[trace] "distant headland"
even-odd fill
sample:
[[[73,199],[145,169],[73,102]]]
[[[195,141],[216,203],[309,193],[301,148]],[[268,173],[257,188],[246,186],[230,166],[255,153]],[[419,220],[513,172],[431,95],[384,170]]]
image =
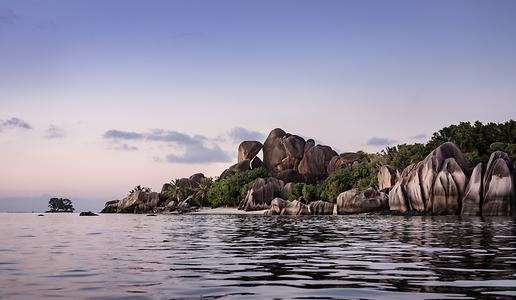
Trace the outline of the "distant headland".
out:
[[[216,178],[209,178],[199,173],[164,184],[160,192],[152,192],[149,188],[138,186],[131,190],[126,198],[107,202],[101,213],[186,213],[195,211],[201,207],[234,207],[244,211],[266,210],[268,215],[319,215],[369,213],[494,216],[516,216],[515,190],[516,184],[516,122],[511,120],[504,123],[474,123],[464,122],[446,127],[436,132],[426,144],[403,144],[387,148],[380,153],[348,152],[339,154],[329,146],[316,144],[315,140],[288,133],[279,128],[273,129],[263,143],[259,141],[242,141],[238,148],[237,162],[229,167]],[[257,156],[261,151],[263,160]]]

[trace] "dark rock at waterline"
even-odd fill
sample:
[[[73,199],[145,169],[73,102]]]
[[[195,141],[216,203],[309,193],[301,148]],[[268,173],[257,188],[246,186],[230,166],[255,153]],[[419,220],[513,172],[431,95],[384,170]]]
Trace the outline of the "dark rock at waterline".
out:
[[[281,214],[286,215],[309,215],[310,213],[308,205],[304,204],[297,200],[296,200],[289,202],[284,209],[283,209]]]
[[[135,191],[129,195],[125,198],[119,201],[116,212],[119,213],[144,213],[151,212],[158,207],[158,203],[160,202],[159,193],[153,192]]]
[[[315,215],[333,215],[334,208],[334,204],[326,201],[318,200],[319,201],[311,202],[309,205],[310,214]]]
[[[38,214],[38,216],[46,216],[43,214]]]
[[[270,209],[269,209],[267,214],[270,215],[280,215],[285,208],[290,202],[281,198],[276,198],[272,200],[271,203]]]
[[[238,150],[238,162],[240,162],[247,159],[252,161],[262,148],[263,144],[257,141],[244,141],[239,145]]]
[[[119,200],[114,200],[106,202],[104,209],[102,209],[101,213],[115,213],[117,212],[118,204],[121,201]]]
[[[98,215],[90,211],[86,211],[88,212],[82,212],[78,215],[81,216],[98,216]]]

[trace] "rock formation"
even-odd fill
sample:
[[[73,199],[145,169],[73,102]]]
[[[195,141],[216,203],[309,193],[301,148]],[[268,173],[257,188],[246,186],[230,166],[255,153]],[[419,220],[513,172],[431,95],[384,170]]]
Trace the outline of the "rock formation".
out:
[[[242,210],[249,211],[266,209],[270,208],[271,202],[275,197],[275,195],[281,195],[284,185],[282,181],[272,177],[264,179],[260,178],[256,179],[253,183],[251,187],[248,191],[246,196],[239,205],[239,209]]]
[[[365,154],[361,153],[347,152],[348,153],[343,153],[332,157],[327,167],[327,173],[330,174],[339,169],[345,167],[349,167],[353,166],[353,164],[362,160],[364,155]]]
[[[514,167],[510,159],[506,153],[499,151],[495,151],[491,156],[488,163],[484,177],[483,188],[483,194],[484,198],[482,208],[482,216],[512,216],[516,210],[515,207],[515,192],[514,171]]]
[[[240,162],[247,159],[252,161],[262,148],[263,144],[257,141],[244,141],[239,145],[238,150],[238,162]]]
[[[382,166],[379,171],[378,174],[378,189],[381,190],[389,189],[393,187],[400,176],[399,172],[395,169],[389,166]]]
[[[448,142],[441,145],[430,153],[424,160],[414,165],[410,165],[403,170],[401,178],[393,187],[389,194],[389,205],[392,210],[404,211],[411,210],[419,212],[433,212],[440,213],[457,210],[460,211],[462,198],[467,182],[468,167],[465,157],[455,144]],[[437,192],[436,196],[431,194],[435,188]],[[434,207],[433,203],[434,199],[437,203]]]
[[[298,170],[300,174],[305,177],[305,181],[310,182],[315,182],[322,179],[324,179],[328,176],[327,169],[328,165],[333,157],[338,155],[331,147],[322,145],[316,145],[307,150],[299,164]]]
[[[153,192],[135,191],[125,198],[119,201],[117,207],[117,213],[146,213],[153,210],[158,206],[159,200],[159,193]]]
[[[360,193],[358,189],[354,189],[341,193],[337,198],[337,214],[341,215],[346,214],[366,213],[383,211],[389,209],[389,202],[388,197],[386,193],[380,192],[372,188],[367,190]]]
[[[304,204],[297,200],[296,200],[289,202],[285,208],[282,211],[284,215],[308,215],[310,214],[308,205]]]
[[[118,204],[121,201],[119,200],[114,200],[106,202],[105,206],[102,210],[101,213],[115,213],[117,212]]]
[[[280,215],[290,202],[281,198],[276,198],[271,201],[271,206],[268,212],[269,215]]]
[[[309,205],[309,209],[311,214],[314,215],[333,215],[334,208],[334,204],[326,201],[318,200],[319,201],[311,202]]]
[[[481,216],[482,201],[483,197],[482,170],[482,163],[479,163],[474,169],[470,178],[467,186],[465,192],[462,202],[462,209],[461,214],[464,215]]]

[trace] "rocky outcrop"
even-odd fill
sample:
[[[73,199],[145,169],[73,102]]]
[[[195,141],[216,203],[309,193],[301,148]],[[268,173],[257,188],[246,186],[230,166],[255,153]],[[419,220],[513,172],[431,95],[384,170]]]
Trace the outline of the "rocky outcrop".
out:
[[[244,141],[239,145],[238,150],[238,162],[240,162],[247,159],[249,160],[253,160],[253,159],[259,152],[262,148],[263,144],[257,141]]]
[[[193,189],[194,189],[198,188],[201,181],[205,177],[203,173],[198,173],[191,175],[188,179],[189,187]]]
[[[468,171],[467,163],[464,156],[458,147],[450,141],[441,145],[430,153],[424,160],[414,165],[408,166],[402,173],[401,178],[393,187],[389,194],[389,205],[392,210],[397,210],[401,211],[412,210],[418,212],[433,212],[440,213],[452,211],[460,211],[461,203],[454,202],[461,202],[467,182],[466,175]],[[437,201],[435,207],[433,201]],[[438,193],[433,193],[435,189]]]
[[[311,214],[314,215],[333,215],[334,208],[334,204],[326,201],[318,200],[320,201],[311,202],[309,205],[309,209]]]
[[[245,159],[229,167],[229,168],[222,172],[222,173],[219,177],[219,179],[224,179],[233,174],[236,172],[240,172],[247,171],[251,169],[251,163],[249,159]]]
[[[499,151],[495,151],[490,158],[485,173],[483,185],[483,192],[484,198],[482,208],[482,215],[487,216],[512,216],[515,212],[515,192],[514,171],[514,167],[510,159],[506,153]]]
[[[285,132],[281,129],[277,128],[272,130],[263,145],[263,161],[266,168],[271,174],[275,175],[284,170],[291,169],[296,170],[304,154],[305,146],[305,140],[297,135],[292,135]]]
[[[255,169],[259,168],[263,166],[263,162],[262,161],[259,157],[255,157],[251,162],[251,169]]]
[[[82,212],[78,215],[81,216],[98,216],[98,215],[90,211],[85,211],[87,212]]]
[[[462,202],[462,208],[461,215],[481,216],[482,201],[483,197],[482,170],[482,163],[479,163],[474,169],[472,173],[467,186],[465,192]]]
[[[399,172],[395,169],[389,166],[382,166],[379,171],[378,174],[378,189],[380,190],[389,189],[393,187],[400,176]]]
[[[328,174],[327,171],[327,167],[333,157],[338,155],[331,147],[322,145],[316,145],[307,150],[299,164],[298,170],[300,174],[304,176],[307,182],[314,182],[326,178]]]
[[[266,179],[262,178],[259,178],[254,181],[251,187],[248,191],[246,196],[239,205],[240,210],[250,211],[266,209],[270,208],[271,202],[275,197],[277,195],[281,195],[284,185],[282,181],[272,177]]]
[[[290,202],[281,198],[276,198],[271,201],[271,206],[268,212],[269,215],[280,215]]]
[[[287,170],[280,171],[275,177],[279,179],[286,183],[294,183],[303,182],[304,180],[303,176],[296,170],[291,169],[287,169]]]
[[[346,214],[366,213],[373,212],[383,211],[389,209],[389,202],[388,197],[386,193],[380,192],[372,188],[360,193],[358,189],[354,189],[341,193],[337,198],[337,214],[341,215]]]
[[[285,208],[283,209],[282,214],[287,215],[308,215],[310,214],[308,205],[304,204],[297,200],[296,200],[289,202]]]
[[[153,192],[135,191],[125,198],[119,201],[117,208],[117,213],[145,213],[154,211],[157,207],[159,202],[159,193]]]
[[[343,153],[339,155],[335,156],[332,157],[327,167],[327,174],[331,174],[337,170],[342,168],[345,167],[352,167],[354,163],[359,162],[363,159],[364,154],[360,153],[350,152],[346,152],[348,153]]]
[[[117,212],[118,204],[121,201],[119,200],[114,200],[106,202],[105,206],[102,210],[101,213],[115,213]]]

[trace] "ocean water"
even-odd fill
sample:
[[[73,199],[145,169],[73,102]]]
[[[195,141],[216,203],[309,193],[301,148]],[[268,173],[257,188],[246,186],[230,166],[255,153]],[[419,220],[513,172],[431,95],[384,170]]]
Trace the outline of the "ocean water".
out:
[[[46,214],[42,217],[32,214],[0,214],[0,299],[289,299],[511,299],[516,297],[516,222],[510,218],[492,218],[363,216],[308,216],[304,217],[232,215],[102,215],[98,217],[80,217],[76,214]]]

